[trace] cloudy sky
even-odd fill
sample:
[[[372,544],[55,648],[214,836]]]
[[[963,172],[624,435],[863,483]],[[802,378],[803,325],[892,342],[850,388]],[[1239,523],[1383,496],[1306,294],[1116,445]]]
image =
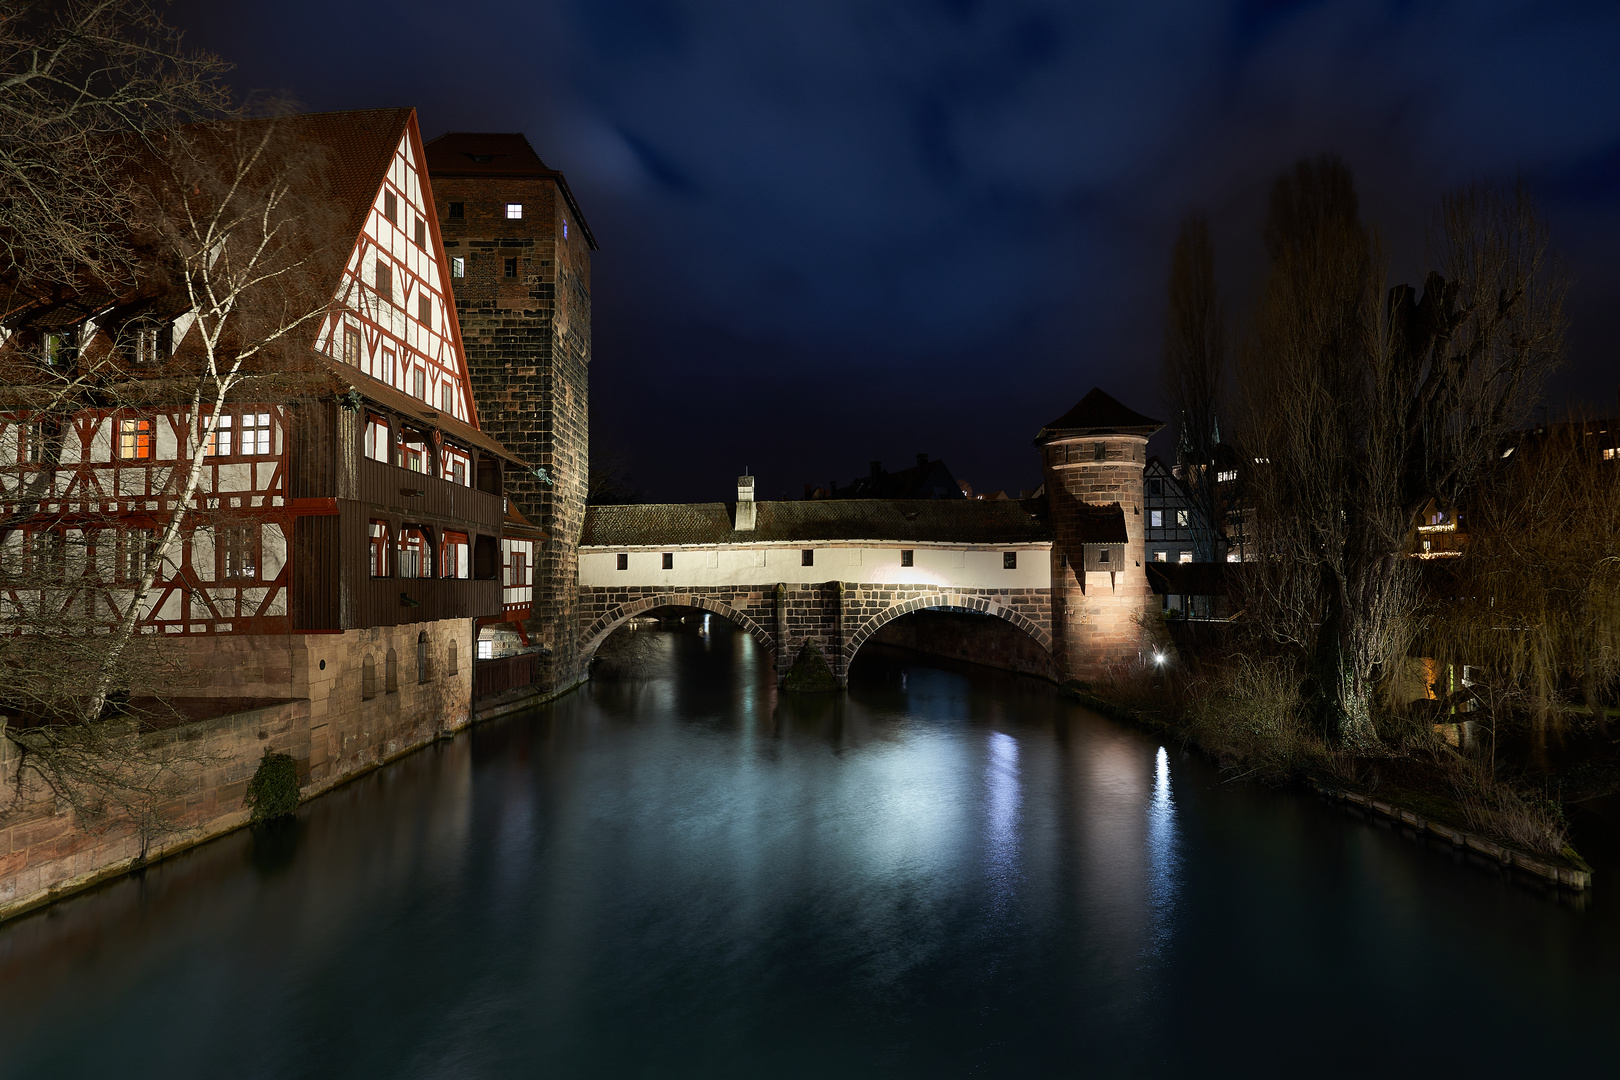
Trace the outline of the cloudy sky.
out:
[[[1398,278],[1421,280],[1426,225],[1441,193],[1460,182],[1527,178],[1573,274],[1571,362],[1551,387],[1550,405],[1615,413],[1620,380],[1616,333],[1620,238],[1620,5],[1491,2],[979,3],[972,0],[823,0],[794,4],[628,0],[427,3],[285,0],[253,6],[179,0],[173,19],[237,66],[236,85],[286,94],[312,111],[414,104],[428,139],[447,130],[524,131],[549,165],[565,172],[600,245],[594,264],[593,452],[619,461],[655,500],[724,499],[744,465],[760,476],[761,497],[798,496],[805,481],[850,480],[876,458],[895,468],[928,451],[983,491],[1038,483],[1032,435],[1096,384],[1146,413],[1161,415],[1156,375],[1168,254],[1181,218],[1194,209],[1211,217],[1224,292],[1237,325],[1260,268],[1259,223],[1271,178],[1300,156],[1335,151],[1354,168],[1365,215],[1381,229]]]

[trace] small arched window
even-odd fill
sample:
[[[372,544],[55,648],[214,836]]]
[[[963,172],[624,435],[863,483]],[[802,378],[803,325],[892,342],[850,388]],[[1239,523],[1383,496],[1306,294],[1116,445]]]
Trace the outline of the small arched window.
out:
[[[457,643],[452,639],[448,644],[447,667],[447,673],[451,676],[456,676],[459,672]]]
[[[425,631],[419,632],[417,643],[417,675],[419,684],[429,682],[432,676],[429,654],[428,636]]]
[[[387,651],[385,665],[385,692],[390,693],[398,693],[398,660],[395,650],[391,648]]]
[[[376,679],[376,665],[372,656],[368,654],[362,660],[362,697],[364,701],[374,698],[377,692]]]

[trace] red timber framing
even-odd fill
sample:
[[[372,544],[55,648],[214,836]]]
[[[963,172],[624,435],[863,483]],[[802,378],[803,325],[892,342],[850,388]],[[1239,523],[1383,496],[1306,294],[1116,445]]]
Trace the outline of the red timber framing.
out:
[[[336,313],[310,333],[312,372],[284,401],[230,401],[195,496],[185,506],[181,542],[166,558],[141,614],[141,633],[176,635],[323,633],[451,619],[506,618],[502,582],[503,476],[518,460],[479,430],[435,215],[414,111],[398,109],[291,117],[278,121],[329,152],[331,194],[349,216],[333,246],[351,255],[319,288],[336,299]],[[26,601],[14,586],[42,587],[110,625],[131,598],[131,553],[166,528],[201,436],[198,416],[162,402],[162,383],[153,381],[152,403],[137,409],[85,409],[48,419],[17,410],[0,415],[0,595]],[[88,300],[76,331],[79,356],[124,368],[119,325],[96,322],[118,309],[110,299],[94,310]],[[163,353],[151,370],[172,378],[196,329],[182,312],[162,323]],[[6,571],[68,541],[79,555],[45,579]],[[382,523],[390,546],[373,574],[372,522]],[[385,453],[367,456],[367,416],[379,418]],[[27,326],[27,310],[7,316],[6,330]],[[141,387],[143,372],[130,369],[128,387]],[[378,366],[390,352],[396,360],[392,373]],[[345,359],[345,344],[357,340],[360,350]],[[16,362],[31,363],[12,345]],[[410,538],[401,562],[400,537]]]

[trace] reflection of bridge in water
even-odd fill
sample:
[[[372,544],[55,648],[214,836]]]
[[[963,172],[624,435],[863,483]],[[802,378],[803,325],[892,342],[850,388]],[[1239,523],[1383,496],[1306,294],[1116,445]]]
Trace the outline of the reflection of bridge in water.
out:
[[[714,612],[740,626],[773,653],[779,680],[810,644],[821,651],[839,685],[846,685],[850,662],[875,633],[897,617],[925,609],[955,609],[995,617],[1018,628],[1043,650],[1055,678],[1094,677],[1108,666],[1138,660],[1148,593],[1143,566],[1142,475],[1147,437],[1160,426],[1097,390],[1040,433],[1046,484],[1037,498],[1019,501],[863,499],[755,502],[752,477],[738,478],[738,502],[590,507],[579,549],[580,659],[587,664],[607,635],[640,613],[671,606]]]

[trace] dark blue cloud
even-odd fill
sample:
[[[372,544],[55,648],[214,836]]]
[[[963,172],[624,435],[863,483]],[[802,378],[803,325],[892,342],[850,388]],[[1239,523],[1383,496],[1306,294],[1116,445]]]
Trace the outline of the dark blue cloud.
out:
[[[565,170],[603,246],[595,264],[593,430],[599,442],[620,444],[657,494],[718,497],[745,458],[774,494],[929,450],[982,488],[1033,484],[1032,431],[1096,382],[1152,413],[1166,261],[1178,222],[1193,207],[1210,214],[1227,294],[1240,304],[1261,266],[1257,230],[1271,177],[1299,156],[1334,150],[1355,167],[1366,214],[1381,227],[1399,274],[1421,274],[1423,231],[1439,193],[1461,182],[1528,176],[1576,273],[1571,364],[1553,394],[1612,406],[1616,374],[1609,356],[1620,202],[1620,8],[1464,0],[1094,4],[949,0],[837,0],[795,5],[685,0],[569,0],[340,6],[285,0],[274,19],[191,0],[179,10],[212,45],[241,62],[244,85],[284,88],[319,109],[416,103],[429,133],[450,128],[525,129],[549,164]],[[671,453],[670,414],[690,417],[699,432]]]

